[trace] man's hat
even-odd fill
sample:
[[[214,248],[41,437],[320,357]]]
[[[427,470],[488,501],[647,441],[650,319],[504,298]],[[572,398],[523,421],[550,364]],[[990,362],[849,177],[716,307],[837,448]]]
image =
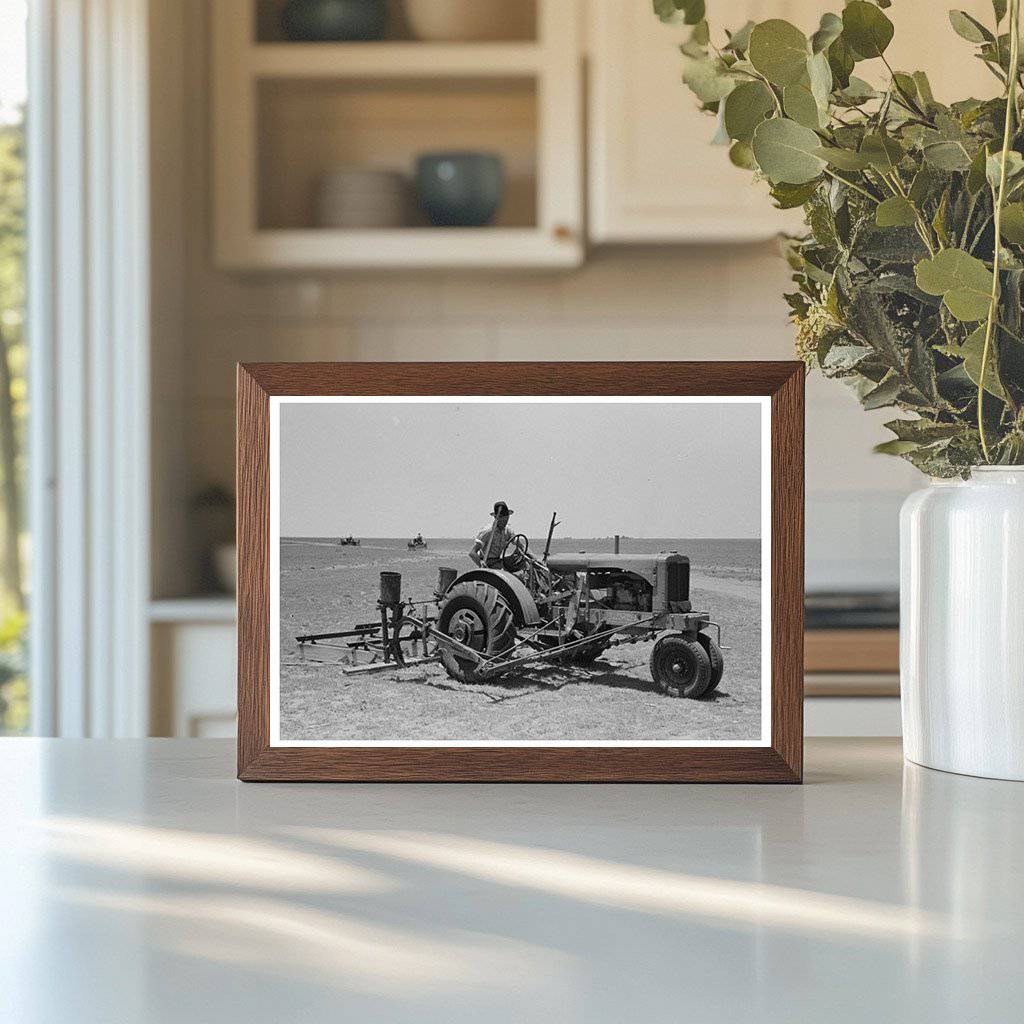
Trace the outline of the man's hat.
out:
[[[494,505],[492,513],[491,512],[492,517],[497,517],[501,515],[508,516],[513,515],[513,510],[509,509],[507,503],[503,501],[497,501]]]

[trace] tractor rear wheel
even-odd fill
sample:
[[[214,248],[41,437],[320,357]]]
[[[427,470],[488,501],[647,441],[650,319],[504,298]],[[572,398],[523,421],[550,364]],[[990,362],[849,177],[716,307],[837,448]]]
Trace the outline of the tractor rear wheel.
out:
[[[711,666],[711,681],[705,693],[710,693],[717,688],[722,678],[724,670],[724,659],[720,646],[709,636],[701,632],[697,638],[707,653]]]
[[[514,645],[516,632],[513,613],[505,599],[496,588],[482,581],[465,581],[454,584],[447,592],[439,612],[436,629],[487,657],[499,655]],[[440,648],[442,662],[450,677],[462,682],[479,682],[484,678],[474,661],[448,649],[442,644]]]
[[[659,639],[653,649],[650,659],[651,676],[663,693],[675,697],[698,698],[708,690],[712,676],[711,662],[706,651],[699,641],[682,635],[672,635]]]

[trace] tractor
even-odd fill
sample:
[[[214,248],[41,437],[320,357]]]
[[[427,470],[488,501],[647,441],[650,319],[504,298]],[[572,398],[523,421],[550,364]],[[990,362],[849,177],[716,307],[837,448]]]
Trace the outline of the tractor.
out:
[[[510,676],[527,665],[549,662],[565,665],[589,665],[611,646],[655,639],[650,658],[650,674],[662,693],[673,697],[700,698],[718,687],[724,669],[721,626],[690,606],[690,558],[673,551],[653,555],[606,553],[550,554],[550,544],[557,520],[553,515],[544,552],[539,558],[531,554],[529,538],[519,533],[510,538],[501,554],[500,567],[482,567],[460,574],[449,568],[441,568],[435,592],[429,600],[402,600],[400,573],[382,572],[378,622],[365,623],[343,632],[298,636],[300,645],[344,638],[348,648],[373,654],[373,663],[346,670],[356,672],[438,658],[452,679],[471,684]]]

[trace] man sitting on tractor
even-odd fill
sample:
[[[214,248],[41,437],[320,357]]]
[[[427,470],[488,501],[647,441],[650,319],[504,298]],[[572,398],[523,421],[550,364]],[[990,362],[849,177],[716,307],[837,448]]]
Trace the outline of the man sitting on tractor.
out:
[[[492,514],[493,524],[477,534],[473,547],[469,553],[470,558],[477,566],[502,569],[502,553],[515,534],[508,527],[508,519],[513,512],[503,500],[494,503]]]

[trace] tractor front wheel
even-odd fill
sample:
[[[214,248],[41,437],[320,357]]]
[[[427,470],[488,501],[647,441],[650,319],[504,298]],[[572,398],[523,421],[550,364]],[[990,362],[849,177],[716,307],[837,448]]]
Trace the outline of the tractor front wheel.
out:
[[[506,600],[496,588],[482,581],[463,581],[455,584],[447,591],[438,616],[437,631],[480,653],[484,658],[498,655],[512,647],[515,641],[515,624],[513,614]],[[443,641],[439,646],[443,665],[450,676],[459,681],[469,683],[481,681],[484,677],[473,660],[445,647]]]
[[[711,666],[711,680],[706,692],[710,693],[717,688],[722,678],[724,670],[724,660],[721,648],[711,637],[704,633],[698,634],[698,640],[707,652]]]
[[[655,645],[650,658],[650,667],[652,678],[664,694],[675,697],[698,698],[710,688],[712,676],[712,666],[707,653],[699,641],[682,635],[674,635],[660,638]]]

